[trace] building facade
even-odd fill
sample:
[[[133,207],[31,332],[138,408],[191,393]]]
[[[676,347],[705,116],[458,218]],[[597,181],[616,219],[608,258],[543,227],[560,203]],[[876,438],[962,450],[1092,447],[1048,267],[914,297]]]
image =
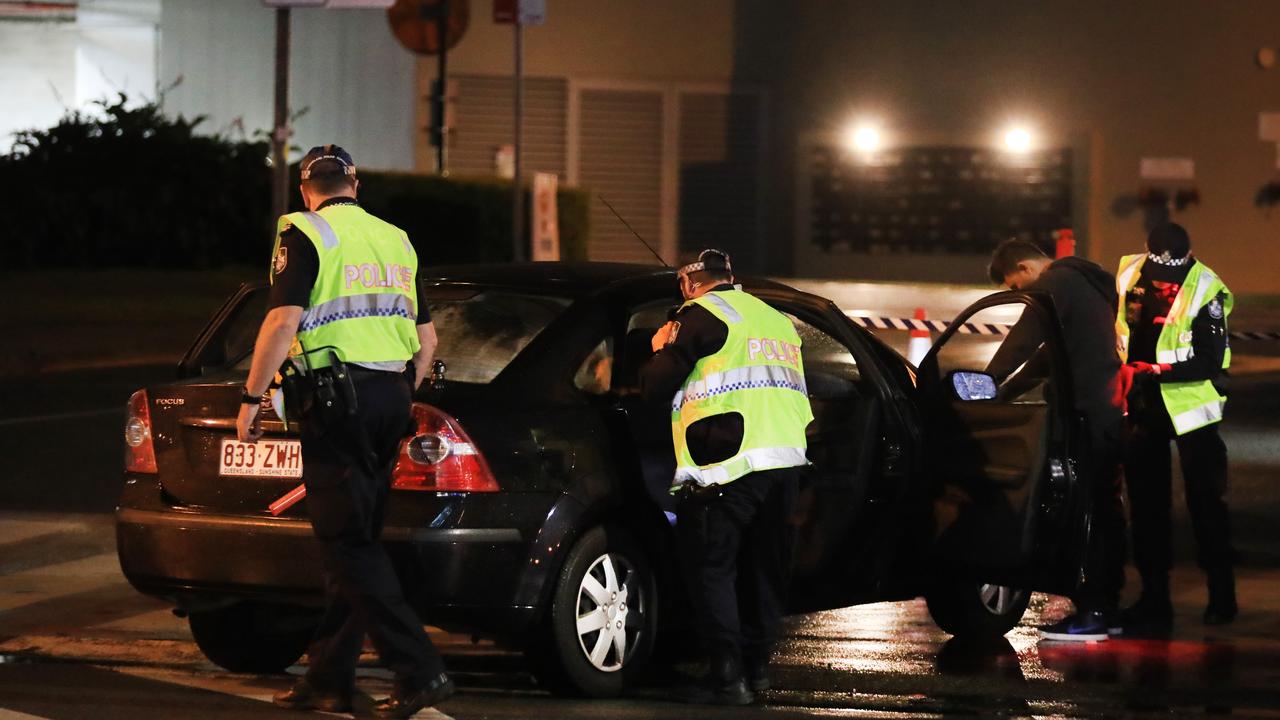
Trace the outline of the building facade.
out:
[[[1110,267],[1120,255],[1140,247],[1160,192],[1199,200],[1171,214],[1191,231],[1197,252],[1240,292],[1280,292],[1267,262],[1280,218],[1258,200],[1261,187],[1280,178],[1280,72],[1254,62],[1259,49],[1280,45],[1280,5],[1268,0],[1180,3],[1055,0],[1027,3],[987,0],[876,2],[872,0],[549,0],[545,25],[524,28],[524,170],[549,172],[592,193],[592,259],[650,262],[653,258],[599,198],[606,200],[673,265],[704,245],[728,249],[741,267],[756,272],[820,277],[983,282],[988,249],[1001,238],[1016,235],[1046,241],[1060,226],[1074,229],[1079,253]],[[257,0],[68,0],[85,20],[109,8],[133,28],[82,53],[64,31],[62,46],[18,41],[33,25],[0,21],[5,84],[20,89],[0,106],[0,125],[37,122],[26,101],[54,86],[68,107],[101,89],[65,90],[96,74],[129,87],[165,88],[166,109],[207,117],[206,131],[249,134],[270,127],[274,16]],[[427,103],[437,61],[413,56],[394,43],[381,10],[295,10],[292,71],[296,145],[342,141],[365,166],[434,172]],[[456,175],[494,175],[510,165],[514,28],[492,22],[492,2],[472,0],[469,29],[449,57],[449,171]],[[849,132],[865,123],[879,131],[875,152],[849,151]],[[1026,133],[1027,149],[1011,154],[1002,144],[1015,125]]]

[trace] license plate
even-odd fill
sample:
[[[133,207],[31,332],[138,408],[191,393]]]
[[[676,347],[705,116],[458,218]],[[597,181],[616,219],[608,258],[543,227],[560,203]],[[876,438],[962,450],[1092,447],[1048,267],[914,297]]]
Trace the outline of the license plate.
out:
[[[225,476],[236,476],[302,478],[301,442],[297,440],[261,440],[256,443],[246,443],[231,439],[222,439],[218,475]]]

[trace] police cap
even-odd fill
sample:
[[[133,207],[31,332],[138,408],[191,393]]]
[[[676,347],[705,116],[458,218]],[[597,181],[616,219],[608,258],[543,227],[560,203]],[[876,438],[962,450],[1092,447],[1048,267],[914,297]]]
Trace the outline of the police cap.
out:
[[[305,180],[314,177],[339,175],[356,176],[356,166],[350,154],[340,146],[332,144],[312,147],[303,158],[300,164],[300,179]]]
[[[732,274],[730,257],[728,253],[719,249],[709,248],[701,251],[696,262],[683,266],[677,271],[679,275],[686,275],[696,272],[707,272]]]

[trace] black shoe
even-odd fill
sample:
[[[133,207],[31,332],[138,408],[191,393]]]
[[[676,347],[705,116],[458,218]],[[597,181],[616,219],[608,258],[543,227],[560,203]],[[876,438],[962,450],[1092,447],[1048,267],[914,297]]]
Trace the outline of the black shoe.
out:
[[[1208,573],[1208,590],[1209,600],[1203,619],[1205,625],[1223,625],[1231,623],[1238,614],[1238,606],[1236,600],[1234,573],[1230,567],[1225,570]]]
[[[1204,612],[1203,621],[1205,625],[1216,626],[1229,624],[1234,621],[1238,614],[1238,607],[1234,604],[1227,606],[1217,606],[1210,604]]]
[[[395,694],[375,704],[373,714],[379,718],[394,718],[399,719],[408,718],[425,708],[433,706],[445,700],[456,692],[456,686],[446,674],[442,672],[421,689],[407,694]]]
[[[758,673],[753,673],[748,676],[748,684],[752,693],[761,693],[767,691],[772,687],[770,678],[767,673],[767,668],[761,668]]]
[[[719,683],[711,684],[705,681],[697,685],[689,687],[678,693],[678,698],[684,703],[735,706],[741,706],[750,705],[755,699],[753,692],[748,688],[745,678],[740,677],[735,680],[725,683]]]
[[[316,710],[335,713],[345,713],[351,711],[351,693],[329,692],[319,690],[305,680],[301,680],[288,690],[275,694],[272,701],[277,706],[291,710],[308,711]]]
[[[1119,633],[1113,633],[1129,638],[1168,638],[1172,633],[1174,616],[1171,603],[1167,600],[1159,601],[1151,600],[1144,596],[1136,604],[1121,611]]]
[[[1101,641],[1108,640],[1110,624],[1105,613],[1096,611],[1076,613],[1056,623],[1040,627],[1039,632],[1043,639],[1062,642],[1080,642]]]

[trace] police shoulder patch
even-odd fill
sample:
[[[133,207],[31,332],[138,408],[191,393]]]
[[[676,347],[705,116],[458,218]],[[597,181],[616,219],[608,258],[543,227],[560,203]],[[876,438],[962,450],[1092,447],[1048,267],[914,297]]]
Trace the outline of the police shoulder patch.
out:
[[[671,326],[671,330],[668,336],[667,345],[673,344],[677,339],[682,324],[678,321],[672,321]]]
[[[1222,319],[1224,314],[1222,303],[1220,299],[1215,297],[1208,305],[1208,312],[1211,318],[1216,319]]]
[[[281,245],[277,250],[272,265],[272,270],[275,275],[281,274],[287,266],[288,258],[287,247]]]

